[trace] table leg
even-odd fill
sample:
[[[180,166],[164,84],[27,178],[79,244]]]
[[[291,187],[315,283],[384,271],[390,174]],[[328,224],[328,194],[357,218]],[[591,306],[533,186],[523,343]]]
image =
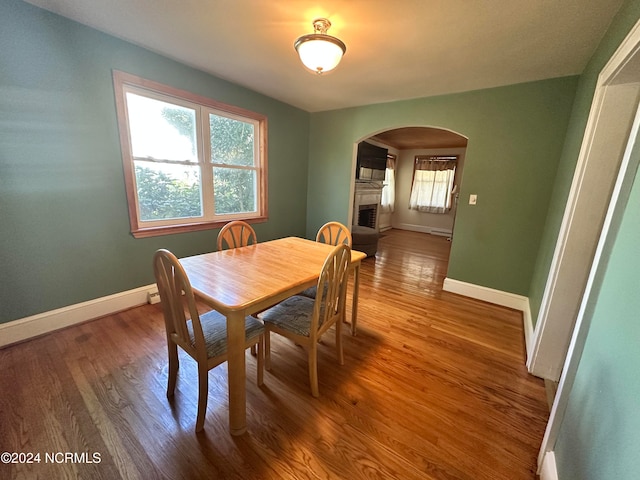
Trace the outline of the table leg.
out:
[[[227,315],[228,366],[229,411],[229,421],[230,431],[232,435],[242,435],[246,430],[246,384],[245,351],[244,347],[245,341],[245,325],[243,312],[232,312]]]
[[[354,265],[354,285],[352,299],[352,311],[351,328],[351,332],[352,336],[356,336],[357,320],[357,309],[358,301],[359,281],[359,277],[360,261]]]

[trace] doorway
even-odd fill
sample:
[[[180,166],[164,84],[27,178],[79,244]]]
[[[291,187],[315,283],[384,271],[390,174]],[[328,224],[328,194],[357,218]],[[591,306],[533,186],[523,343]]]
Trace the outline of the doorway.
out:
[[[468,138],[458,133],[442,128],[427,126],[405,126],[375,133],[360,140],[385,149],[394,160],[388,164],[393,165],[392,180],[394,184],[394,201],[391,207],[387,205],[378,208],[377,227],[382,232],[391,228],[439,235],[451,240],[457,208],[457,199],[462,179]],[[450,207],[443,213],[431,213],[409,208],[409,199],[411,192],[414,174],[414,161],[417,156],[439,156],[449,155],[456,158],[455,178],[450,193]],[[359,211],[358,198],[358,190],[369,186],[363,186],[354,173],[352,185],[353,185],[351,212],[351,221],[354,225],[358,219],[355,212]],[[353,173],[357,167],[357,158],[354,158]],[[389,174],[381,184],[389,182]]]
[[[543,296],[534,334],[533,344],[527,365],[532,374],[556,382],[560,377],[596,250],[615,183],[621,166],[636,112],[640,90],[640,57],[621,48],[619,55],[629,57],[622,60],[625,64],[616,64],[615,55],[600,75],[572,183]]]
[[[640,21],[632,30],[600,73],[570,193],[544,295],[535,335],[535,347],[528,364],[530,371],[537,374],[544,373],[548,378],[559,377],[559,385],[538,458],[538,464],[543,473],[553,470],[553,452],[588,333],[591,309],[598,292],[606,257],[613,241],[616,226],[623,212],[638,162],[637,156],[632,155],[640,126]],[[558,317],[565,307],[565,319]]]

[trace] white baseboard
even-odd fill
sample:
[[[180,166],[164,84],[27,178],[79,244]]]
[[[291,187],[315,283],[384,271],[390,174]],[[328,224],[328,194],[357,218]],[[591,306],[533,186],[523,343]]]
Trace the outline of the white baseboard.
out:
[[[443,286],[443,290],[503,306],[519,310],[524,312],[529,306],[528,298],[523,296],[486,287],[468,283],[449,278],[445,278]]]
[[[0,324],[0,347],[23,341],[43,334],[110,314],[147,303],[148,299],[148,292],[157,291],[157,285],[153,284],[127,291],[72,305],[24,318]]]
[[[559,480],[557,469],[554,452],[552,451],[546,453],[540,470],[540,480]]]
[[[473,284],[468,283],[449,278],[445,278],[442,290],[476,299],[518,310],[523,313],[523,325],[527,355],[531,351],[533,339],[533,328],[529,301],[528,297]]]
[[[392,227],[401,230],[415,231],[417,232],[426,233],[434,235],[450,237],[452,234],[452,230],[444,228],[410,224],[397,224]]]

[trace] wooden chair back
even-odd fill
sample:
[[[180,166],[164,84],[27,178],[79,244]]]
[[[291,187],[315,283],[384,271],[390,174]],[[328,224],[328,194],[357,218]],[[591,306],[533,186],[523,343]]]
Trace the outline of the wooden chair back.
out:
[[[217,250],[230,249],[245,246],[257,243],[257,237],[255,231],[247,222],[237,220],[227,223],[220,231],[217,238]]]
[[[348,244],[341,243],[327,256],[318,279],[317,292],[315,300],[313,316],[311,323],[310,335],[313,343],[334,324],[343,320],[345,309],[348,271],[351,255],[351,249]]]
[[[352,245],[352,239],[350,231],[344,225],[339,222],[332,221],[325,224],[319,230],[316,237],[316,241],[332,245],[347,244],[350,248]]]
[[[207,357],[206,347],[202,328],[192,288],[186,273],[176,256],[166,249],[161,249],[155,252],[153,261],[154,272],[163,310],[167,335],[173,342],[182,348],[191,356],[198,361],[202,361],[206,363]],[[190,318],[193,329],[195,348],[191,344],[187,323]]]

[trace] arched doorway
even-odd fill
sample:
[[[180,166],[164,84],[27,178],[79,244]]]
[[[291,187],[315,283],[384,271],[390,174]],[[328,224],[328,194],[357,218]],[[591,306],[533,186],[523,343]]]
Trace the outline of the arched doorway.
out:
[[[395,184],[395,201],[391,207],[380,205],[376,224],[376,228],[383,232],[391,228],[415,231],[443,236],[451,239],[457,210],[457,197],[462,179],[468,138],[460,134],[443,128],[428,126],[406,126],[377,132],[362,138],[358,144],[362,142],[386,149],[394,169],[392,180]],[[413,182],[415,158],[428,157],[448,157],[455,158],[456,167],[451,198],[451,207],[442,213],[433,213],[409,207],[409,199]],[[363,189],[375,189],[378,182],[380,189],[390,181],[388,173],[384,181],[358,178],[358,147],[354,148],[352,192],[350,196],[352,200],[350,211],[350,221],[352,225],[359,225],[361,206],[359,200]]]

